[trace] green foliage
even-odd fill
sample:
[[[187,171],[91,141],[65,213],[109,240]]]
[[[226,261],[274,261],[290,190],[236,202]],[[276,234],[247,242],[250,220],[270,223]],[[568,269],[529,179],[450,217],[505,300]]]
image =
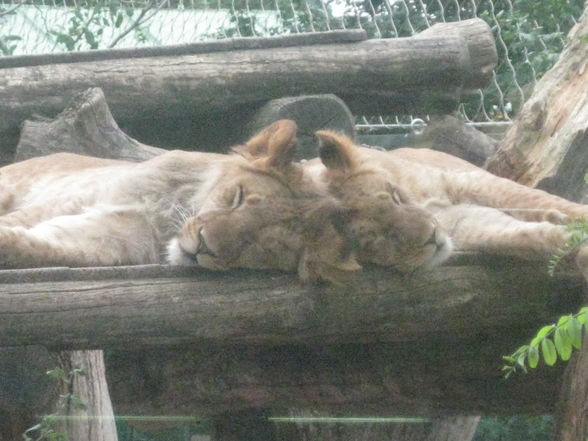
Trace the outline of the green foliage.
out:
[[[5,35],[0,37],[0,55],[12,55],[17,47],[17,43],[23,39],[19,36],[13,35]]]
[[[527,344],[518,348],[515,352],[508,356],[502,357],[505,363],[502,369],[507,378],[519,369],[527,372],[528,368],[533,369],[537,367],[541,358],[546,365],[550,366],[554,365],[559,357],[563,361],[568,361],[574,348],[579,349],[582,344],[582,334],[587,325],[588,307],[583,307],[575,314],[566,315],[559,318],[558,322],[541,328],[533,339]]]
[[[4,35],[0,34],[0,55],[12,55],[14,52],[18,44],[18,42],[22,40],[21,36],[10,34]],[[17,7],[13,7],[9,9],[7,9],[0,7],[0,29],[2,28],[2,24],[3,16],[9,15],[13,15],[15,12]]]
[[[77,395],[70,393],[66,393],[60,395],[56,404],[56,411],[51,414],[43,416],[40,423],[27,429],[23,434],[23,441],[68,441],[67,435],[60,429],[59,424],[63,416],[67,414],[70,409],[85,409],[86,405],[80,399]],[[49,377],[62,385],[70,386],[75,378],[79,376],[86,376],[85,370],[78,368],[74,368],[69,372],[65,372],[62,368],[58,367],[46,372]],[[70,387],[65,388],[69,391]]]
[[[153,5],[149,4],[140,12],[130,7],[123,7],[121,3],[115,2],[107,2],[100,0],[88,0],[77,3],[75,7],[68,7],[69,15],[66,26],[59,28],[47,30],[47,35],[55,41],[55,46],[70,51],[75,51],[100,48],[100,46],[113,47],[120,41],[120,36],[124,36],[131,31],[134,33],[136,43],[142,43],[147,39],[148,33],[145,27],[141,26],[143,16]],[[115,37],[109,42],[104,38],[106,29],[120,33]]]

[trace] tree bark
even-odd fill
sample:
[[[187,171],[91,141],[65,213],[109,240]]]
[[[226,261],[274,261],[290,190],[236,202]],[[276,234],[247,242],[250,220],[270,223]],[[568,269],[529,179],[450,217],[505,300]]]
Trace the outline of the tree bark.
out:
[[[290,409],[311,409],[320,415],[368,417],[415,416],[442,418],[454,415],[491,413],[498,414],[526,413],[531,414],[554,412],[555,404],[553,398],[559,386],[563,365],[505,381],[500,370],[502,355],[513,350],[512,338],[526,339],[529,335],[514,328],[492,334],[478,333],[470,339],[432,339],[418,344],[400,343],[345,344],[339,345],[281,345],[272,347],[235,345],[186,345],[168,349],[110,350],[106,369],[114,407],[118,415],[217,415],[256,409],[270,409],[272,416],[288,417]]]
[[[80,351],[62,352],[59,357],[60,364],[66,375],[79,368],[84,372],[72,375],[71,382],[63,385],[62,394],[69,394],[74,398],[67,401],[67,406],[65,410],[65,420],[63,424],[68,439],[74,441],[118,441],[113,411],[106,381],[103,353],[100,349],[92,351]]]
[[[568,45],[553,68],[544,75],[534,88],[534,93],[525,104],[519,116],[507,134],[498,152],[488,163],[488,170],[528,185],[539,187],[573,200],[587,202],[587,188],[583,178],[588,168],[588,156],[585,151],[588,140],[588,82],[586,78],[588,53],[588,46],[585,41],[585,36],[588,32],[588,9],[568,36]],[[557,441],[575,441],[588,439],[588,345],[584,342],[583,347],[573,355],[567,366],[564,382],[559,394],[555,436]]]
[[[454,25],[458,32],[431,33],[419,37],[373,40],[353,43],[286,47],[211,53],[108,60],[3,68],[0,78],[0,132],[15,128],[36,112],[53,118],[75,94],[97,85],[105,91],[114,116],[120,124],[125,125],[134,120],[160,120],[163,113],[168,120],[188,114],[193,117],[244,104],[259,103],[286,95],[336,93],[354,110],[355,97],[362,103],[366,97],[382,97],[388,108],[376,108],[373,103],[370,108],[373,113],[395,110],[423,110],[423,100],[430,101],[435,92],[453,95],[455,105],[462,91],[476,89],[487,84],[496,61],[496,53],[490,28],[483,20],[474,19]]]
[[[571,30],[568,38],[569,44],[560,56],[559,60],[540,80],[535,86],[533,95],[527,100],[513,125],[507,132],[496,155],[488,161],[487,168],[491,172],[533,187],[538,187],[571,200],[582,201],[587,189],[583,179],[584,175],[588,169],[588,157],[585,153],[588,140],[588,85],[586,63],[588,56],[588,46],[583,39],[588,31],[588,14],[585,12],[578,24]]]
[[[377,340],[392,341],[414,341],[440,334],[458,336],[495,327],[529,324],[551,319],[558,313],[569,312],[578,306],[582,286],[579,276],[548,278],[542,266],[506,259],[497,259],[491,264],[444,267],[423,275],[399,276],[379,268],[367,270],[352,284],[345,287],[300,285],[292,275],[235,271],[225,275],[200,269],[160,266],[83,269],[16,270],[0,272],[0,346],[36,344],[54,348],[75,349],[128,345],[179,344],[196,341],[268,344],[301,343],[341,343]]]
[[[419,146],[427,147],[436,150],[445,152],[463,159],[476,165],[482,167],[489,158],[496,153],[498,146],[498,142],[489,136],[471,126],[467,126],[464,122],[452,116],[447,115],[433,120],[425,129],[423,134],[419,140]]]

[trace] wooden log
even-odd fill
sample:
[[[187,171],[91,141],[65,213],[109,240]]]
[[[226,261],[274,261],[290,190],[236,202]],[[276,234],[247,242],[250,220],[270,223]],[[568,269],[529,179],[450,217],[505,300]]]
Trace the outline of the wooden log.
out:
[[[61,410],[67,418],[63,422],[64,432],[69,440],[108,441],[118,441],[114,416],[106,382],[103,353],[100,349],[91,351],[81,351],[61,352],[60,357],[60,366],[66,374],[78,369],[83,370],[83,374],[73,375],[69,382],[62,382],[61,394],[68,394],[75,397],[75,401],[69,400],[65,409]]]
[[[354,283],[344,287],[328,286],[302,286],[290,275],[242,271],[226,274],[190,268],[155,266],[100,268],[16,270],[0,272],[0,346],[39,345],[62,349],[102,348],[125,345],[182,344],[196,341],[267,344],[304,343],[345,343],[378,340],[387,341],[414,341],[433,335],[461,335],[495,327],[528,324],[550,319],[558,312],[567,312],[577,306],[582,284],[578,277],[550,278],[545,273],[544,267],[508,259],[499,259],[492,263],[447,267],[412,277],[395,275],[383,269],[368,269]],[[556,308],[554,302],[561,302],[564,308]]]
[[[165,150],[143,144],[125,134],[118,126],[111,114],[101,88],[91,88],[74,97],[65,109],[53,120],[38,119],[28,120],[23,123],[20,139],[15,152],[15,161],[22,161],[33,157],[46,155],[59,152],[68,152],[103,158],[137,161],[145,160],[164,152]]]
[[[298,127],[296,159],[310,159],[318,156],[316,139],[314,133],[318,130],[329,129],[344,133],[352,138],[355,138],[355,122],[352,114],[344,102],[337,96],[330,94],[305,96],[289,97],[272,100],[264,104],[261,108],[250,115],[245,127],[249,138],[275,121],[282,119],[288,119],[296,121]]]
[[[487,135],[470,126],[468,126],[462,121],[452,116],[443,116],[432,121],[426,128],[422,136],[419,140],[419,146],[427,147],[433,149],[445,152],[466,160],[481,167],[484,166],[485,162],[495,153],[498,148],[498,142]]]
[[[490,28],[481,20],[473,19],[469,27],[460,26],[459,35],[441,35],[364,41],[352,43],[287,47],[187,55],[105,60],[26,67],[4,68],[0,77],[0,133],[15,128],[35,112],[53,118],[75,93],[97,86],[105,90],[114,116],[120,124],[125,125],[134,120],[159,120],[162,114],[171,119],[189,114],[194,117],[243,104],[262,102],[287,95],[331,93],[341,95],[353,110],[353,96],[380,95],[387,100],[389,109],[373,109],[374,113],[400,109],[389,98],[406,90],[413,100],[415,90],[430,95],[436,90],[445,93],[452,90],[459,96],[459,90],[483,86],[489,79],[488,69],[496,64],[496,53],[485,49],[472,50],[471,38],[479,40],[479,46],[487,48],[489,40]],[[472,66],[485,66],[473,73]]]
[[[558,61],[539,81],[534,88],[532,96],[528,99],[512,127],[508,130],[498,151],[488,162],[488,170],[496,174],[564,197],[571,200],[587,202],[588,187],[584,181],[584,176],[588,168],[588,157],[585,153],[585,147],[588,142],[588,81],[586,81],[586,65],[585,61],[588,56],[588,48],[582,37],[588,30],[588,19],[572,28],[568,39],[570,43],[562,53]]]
[[[107,374],[116,415],[194,415],[205,416],[256,409],[270,409],[273,417],[289,417],[288,409],[312,409],[319,415],[332,416],[341,415],[363,417],[383,416],[432,417],[489,413],[500,414],[526,413],[531,414],[551,413],[554,409],[553,395],[557,390],[563,366],[542,370],[526,376],[517,376],[505,381],[500,370],[503,355],[512,350],[514,342],[527,338],[520,330],[507,329],[501,334],[473,334],[470,339],[439,339],[421,340],[418,344],[390,343],[327,345],[289,345],[268,347],[199,345],[137,350],[114,350],[108,352]]]

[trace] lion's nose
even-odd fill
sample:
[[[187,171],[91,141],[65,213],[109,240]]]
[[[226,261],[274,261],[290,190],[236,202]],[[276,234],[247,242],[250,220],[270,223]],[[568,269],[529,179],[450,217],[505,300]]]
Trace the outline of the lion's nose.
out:
[[[205,238],[203,232],[203,228],[200,228],[198,232],[198,245],[194,255],[196,255],[200,254],[209,255],[213,257],[217,257],[215,253],[207,246]]]
[[[442,247],[444,244],[443,235],[439,234],[438,227],[434,224],[432,233],[426,241],[425,240],[424,246],[431,245],[433,245],[438,248]]]

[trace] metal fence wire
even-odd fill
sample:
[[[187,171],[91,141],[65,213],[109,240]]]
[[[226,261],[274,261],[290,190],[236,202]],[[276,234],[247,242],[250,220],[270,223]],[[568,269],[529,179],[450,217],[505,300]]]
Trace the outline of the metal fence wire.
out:
[[[460,105],[460,114],[470,125],[498,127],[509,124],[540,76],[553,65],[564,46],[567,33],[583,10],[584,0],[276,0],[12,0],[0,4],[0,55],[27,54],[120,47],[132,47],[186,43],[211,39],[250,36],[260,36],[361,28],[367,31],[370,38],[393,38],[413,35],[439,22],[456,21],[479,16],[490,25],[495,35],[500,62],[494,72],[491,85]],[[357,126],[361,131],[388,130],[409,130],[420,127],[427,119],[427,115],[398,115],[394,116],[357,116]]]

